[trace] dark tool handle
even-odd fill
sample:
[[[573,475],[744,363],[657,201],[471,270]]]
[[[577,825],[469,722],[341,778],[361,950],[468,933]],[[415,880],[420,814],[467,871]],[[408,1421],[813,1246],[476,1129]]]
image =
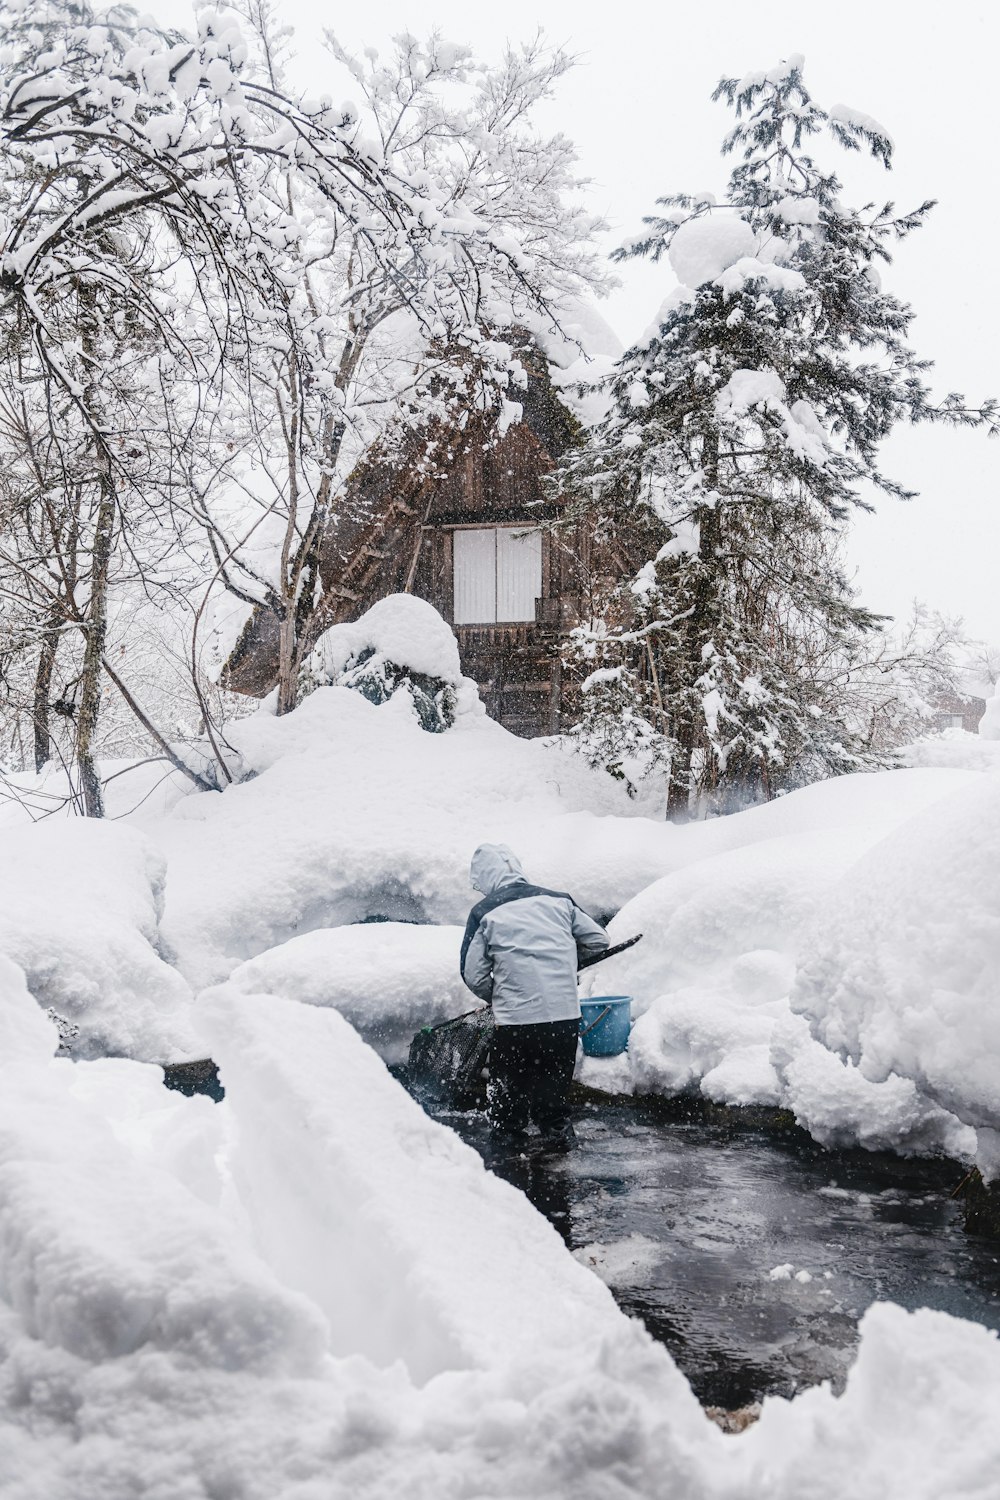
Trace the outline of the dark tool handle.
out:
[[[440,1023],[434,1025],[421,1027],[421,1030],[425,1032],[432,1032],[454,1024],[460,1020],[466,1019],[474,1015],[481,1014],[484,1009],[490,1009],[488,1002],[456,1017],[450,1018]]]
[[[644,935],[640,933],[625,941],[610,947],[598,953],[584,957],[578,964],[578,970],[581,971],[633,947]]]
[[[610,1005],[605,1007],[599,1015],[580,1032],[581,1039],[587,1035],[592,1030],[611,1012],[612,1007]]]

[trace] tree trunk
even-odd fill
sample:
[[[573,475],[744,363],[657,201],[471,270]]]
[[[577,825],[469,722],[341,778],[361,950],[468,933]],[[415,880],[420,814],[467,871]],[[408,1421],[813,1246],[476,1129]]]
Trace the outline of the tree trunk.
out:
[[[282,715],[289,712],[296,706],[297,674],[295,667],[296,645],[296,622],[294,608],[286,608],[285,616],[279,623],[279,653],[277,714]]]
[[[699,711],[694,699],[695,686],[704,669],[703,647],[714,636],[717,623],[717,575],[722,534],[721,519],[721,500],[717,498],[714,506],[705,506],[699,514],[699,566],[691,600],[691,613],[686,623],[676,717],[677,752],[670,771],[666,815],[670,821],[683,822],[690,817],[690,798],[693,787],[693,765],[699,737]],[[718,475],[718,436],[713,432],[705,437],[702,461],[707,485],[717,493]]]
[[[50,615],[42,640],[35,680],[33,702],[34,754],[36,772],[40,774],[52,755],[50,727],[50,698],[51,684],[59,642],[59,618]]]
[[[117,509],[115,490],[111,475],[107,471],[102,475],[100,497],[93,544],[90,573],[90,595],[87,614],[85,654],[81,679],[81,700],[77,718],[76,757],[79,768],[85,815],[97,818],[104,817],[103,793],[93,754],[93,745],[99,717],[103,659],[107,632],[108,585]]]

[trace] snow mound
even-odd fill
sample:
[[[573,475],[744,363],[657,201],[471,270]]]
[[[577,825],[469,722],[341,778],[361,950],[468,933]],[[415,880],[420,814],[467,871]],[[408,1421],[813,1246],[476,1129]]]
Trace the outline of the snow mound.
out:
[[[338,1013],[232,992],[223,986],[198,1006],[239,1127],[230,1167],[250,1214],[254,1239],[284,1282],[305,1292],[327,1314],[334,1353],[361,1354],[384,1366],[400,1358],[420,1383],[447,1369],[482,1367],[529,1354],[536,1347],[568,1353],[614,1329],[619,1315],[606,1289],[569,1259],[555,1230],[527,1207],[518,1191],[487,1173],[478,1154],[425,1115]],[[524,1280],[524,1261],[531,1263],[533,1275]]]
[[[957,789],[973,795],[987,783],[976,774],[924,770],[842,778],[809,787],[769,805],[711,823],[680,828],[672,850],[675,870],[646,888],[620,911],[609,928],[613,941],[643,932],[643,941],[584,980],[587,990],[632,995],[636,1019],[628,1049],[629,1078],[634,1091],[658,1093],[696,1092],[718,1103],[784,1107],[823,1144],[970,1157],[976,1140],[944,1102],[927,1097],[905,1076],[870,1077],[810,1036],[805,1024],[791,1015],[788,1000],[799,964],[826,929],[829,910],[870,850],[928,808],[950,806]],[[593,1086],[625,1091],[620,1073],[584,1066],[580,1077]]]
[[[673,1094],[694,1091],[721,1103],[777,1105],[780,1101],[778,1080],[770,1061],[771,1033],[780,1010],[775,1005],[747,1006],[723,990],[705,985],[678,990],[659,998],[635,1025],[629,1044],[633,1083],[638,1092]]]
[[[443,1021],[468,1010],[473,1001],[459,974],[459,955],[463,928],[456,926],[435,926],[382,922],[348,926],[304,934],[237,967],[227,987],[240,993],[278,995],[304,1004],[337,1009],[388,1062],[404,1062],[413,1033],[422,1025]]]
[[[830,1050],[856,1063],[866,1078],[880,1082],[894,1073],[911,1080],[923,1096],[977,1129],[1000,1130],[1000,1078],[996,1066],[1000,1040],[1000,780],[987,775],[907,823],[864,857],[838,887],[800,962],[791,1007],[809,1019],[814,1036]]]
[[[480,841],[505,842],[515,849],[533,881],[572,892],[583,905],[599,914],[611,912],[662,872],[673,829],[640,816],[620,786],[560,743],[519,739],[486,718],[462,719],[445,734],[424,734],[410,715],[374,706],[347,688],[317,688],[293,713],[277,718],[261,711],[226,730],[253,776],[221,793],[191,794],[155,830],[170,870],[163,927],[182,971],[198,989],[225,979],[238,964],[306,932],[376,918],[461,925],[477,898],[468,881],[469,859]]]
[[[1000,735],[995,739],[983,737],[981,733],[973,734],[961,729],[951,729],[922,738],[903,748],[899,755],[909,767],[940,767],[981,772],[1000,771]]]
[[[0,1056],[8,1065],[17,1064],[20,1060],[53,1056],[59,1043],[59,1034],[56,1028],[36,1003],[28,990],[23,970],[0,953]]]
[[[858,1357],[840,1399],[827,1387],[763,1404],[761,1420],[737,1441],[711,1427],[666,1352],[619,1312],[599,1278],[640,1286],[661,1249],[638,1237],[568,1255],[558,1235],[514,1188],[487,1173],[476,1153],[422,1113],[337,1012],[226,986],[204,999],[197,1012],[227,1088],[221,1106],[166,1093],[156,1069],[121,1058],[75,1064],[51,1056],[55,1037],[10,960],[0,960],[0,1484],[5,1500],[73,1500],[80,1495],[172,1500],[176,1497],[423,1496],[493,1500],[650,1500],[668,1484],[692,1500],[839,1500],[988,1495],[999,1461],[1000,1348],[995,1334],[945,1315],[876,1305],[863,1319]]]
[[[0,1476],[5,1500],[107,1495],[147,1500],[229,1494],[257,1499],[311,1492],[382,1498],[414,1492],[442,1497],[586,1494],[580,1483],[616,1484],[624,1430],[644,1487],[663,1469],[700,1476],[719,1446],[686,1384],[662,1349],[620,1314],[605,1286],[568,1256],[558,1236],[517,1191],[486,1172],[478,1156],[419,1110],[339,1015],[268,998],[216,996],[203,1008],[229,1093],[220,1107],[166,1092],[152,1068],[122,1059],[80,1064],[50,1059],[53,1038],[11,964],[0,963],[0,1028],[21,1042],[0,1059]]]
[[[166,862],[143,834],[118,824],[76,818],[5,830],[0,875],[0,950],[23,969],[31,992],[41,1007],[52,1008],[81,1030],[71,1047],[76,1058],[110,1053],[167,1062],[197,1055],[191,1023],[191,993],[180,974],[161,957],[159,923],[164,896]]]
[[[679,283],[694,289],[714,281],[739,260],[753,257],[756,249],[756,236],[750,225],[743,219],[732,215],[708,214],[687,221],[679,226],[673,236],[668,253],[670,263]]]
[[[411,595],[392,595],[377,602],[357,621],[333,626],[321,636],[306,664],[306,675],[313,685],[339,684],[356,688],[376,704],[390,700],[401,690],[410,695],[423,727],[438,730],[453,725],[457,713],[484,713],[474,681],[462,676],[457,641],[450,627],[430,603]]]
[[[1000,689],[987,700],[984,714],[978,727],[978,735],[981,740],[994,744],[1000,740]]]
[[[0,1094],[0,1484],[5,1500],[60,1500],[95,1495],[142,1500],[238,1495],[250,1500],[342,1494],[366,1500],[421,1494],[439,1499],[648,1500],[668,1486],[693,1500],[827,1500],[989,1495],[999,1460],[1000,1347],[994,1334],[941,1313],[870,1308],[843,1397],[824,1387],[764,1403],[759,1423],[734,1440],[709,1423],[667,1353],[621,1313],[595,1272],[639,1284],[653,1264],[653,1247],[641,1237],[581,1251],[580,1265],[520,1192],[488,1173],[477,1155],[419,1109],[337,1012],[221,989],[198,1008],[228,1092],[223,1105],[167,1093],[152,1067],[122,1059],[75,1064],[51,1057],[54,1037],[9,960],[0,964]]]
[[[914,1500],[976,1500],[989,1494],[1000,1457],[1000,1428],[995,1419],[995,1404],[1000,1386],[1000,1347],[995,1332],[932,1310],[907,1313],[892,1304],[874,1304],[861,1319],[859,1351],[842,1396],[835,1398],[827,1385],[804,1392],[789,1401],[775,1397],[764,1401],[760,1420],[738,1439],[740,1476],[728,1494],[784,1500]]]
[[[83,1362],[98,1363],[149,1349],[169,1350],[194,1367],[306,1373],[314,1370],[324,1345],[322,1321],[303,1299],[276,1286],[237,1234],[166,1172],[136,1161],[100,1114],[73,1095],[77,1072],[92,1065],[51,1059],[51,1037],[39,1036],[30,1052],[3,1059],[0,1069],[0,1284],[3,1300],[34,1338]],[[142,1065],[119,1060],[116,1069],[150,1073]],[[1,997],[5,1013],[13,1000]]]
[[[961,1160],[971,1160],[977,1152],[976,1132],[923,1096],[911,1080],[891,1074],[881,1082],[870,1081],[852,1061],[843,1059],[814,1040],[804,1019],[782,1009],[770,1037],[769,1060],[779,1081],[778,1098],[815,1140],[831,1149],[859,1146],[869,1150],[890,1150],[909,1155],[944,1155]]]

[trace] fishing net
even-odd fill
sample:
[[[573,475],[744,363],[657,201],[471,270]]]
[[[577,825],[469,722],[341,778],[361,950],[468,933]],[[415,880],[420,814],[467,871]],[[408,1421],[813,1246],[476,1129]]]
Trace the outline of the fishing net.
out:
[[[408,1070],[410,1081],[419,1090],[437,1101],[459,1107],[473,1102],[481,1091],[483,1070],[486,1065],[495,1025],[492,1009],[485,1007],[434,1027],[423,1027],[414,1037],[409,1051]]]

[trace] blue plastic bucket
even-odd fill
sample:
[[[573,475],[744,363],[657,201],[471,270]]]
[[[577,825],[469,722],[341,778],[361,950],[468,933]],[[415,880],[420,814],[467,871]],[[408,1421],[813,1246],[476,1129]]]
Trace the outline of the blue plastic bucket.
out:
[[[581,1000],[581,1034],[584,1053],[589,1056],[613,1056],[622,1053],[626,1048],[631,1027],[631,996],[594,996]]]

